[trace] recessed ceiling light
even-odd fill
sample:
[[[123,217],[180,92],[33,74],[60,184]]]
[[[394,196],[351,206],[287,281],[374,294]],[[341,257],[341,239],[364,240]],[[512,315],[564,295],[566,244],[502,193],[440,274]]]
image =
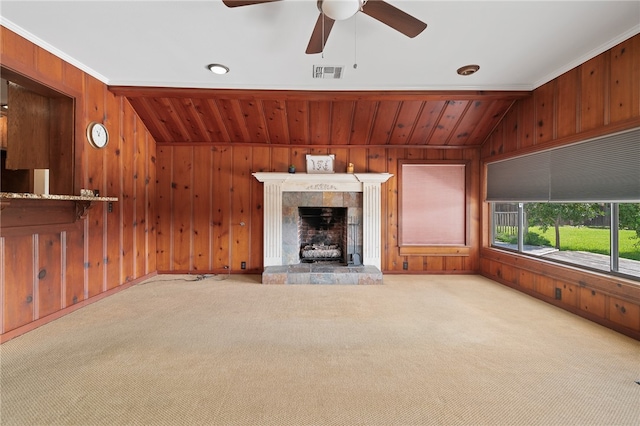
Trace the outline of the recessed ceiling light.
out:
[[[210,64],[208,65],[207,66],[207,70],[208,69],[212,72],[220,75],[225,74],[229,72],[229,68],[223,65],[219,64]]]
[[[462,76],[468,76],[473,74],[478,71],[480,67],[477,65],[466,65],[462,67],[461,67],[457,70],[457,74],[461,75]]]

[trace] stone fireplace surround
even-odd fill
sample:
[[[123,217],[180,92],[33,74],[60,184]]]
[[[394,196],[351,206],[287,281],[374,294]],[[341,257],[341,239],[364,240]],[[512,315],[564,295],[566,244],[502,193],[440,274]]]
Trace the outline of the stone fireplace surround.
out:
[[[301,283],[305,280],[315,283],[381,284],[382,276],[380,271],[381,263],[381,185],[393,175],[386,173],[324,174],[256,172],[252,174],[256,179],[264,183],[264,230],[263,241],[264,263],[263,283]],[[294,260],[285,247],[287,242],[283,240],[283,226],[287,226],[283,209],[283,195],[290,192],[309,193],[322,193],[322,199],[351,199],[353,195],[336,193],[362,193],[361,219],[362,227],[362,266],[340,266],[330,267],[322,265],[307,264],[301,265],[298,260]],[[361,210],[353,205],[355,211]]]

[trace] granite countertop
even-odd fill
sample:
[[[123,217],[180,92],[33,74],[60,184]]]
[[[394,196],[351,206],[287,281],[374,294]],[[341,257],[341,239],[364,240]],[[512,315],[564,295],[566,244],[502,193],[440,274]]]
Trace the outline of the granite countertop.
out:
[[[74,195],[58,195],[42,194],[24,193],[20,193],[0,192],[0,199],[36,199],[57,200],[80,201],[96,201],[107,202],[118,201],[117,197],[86,196]]]

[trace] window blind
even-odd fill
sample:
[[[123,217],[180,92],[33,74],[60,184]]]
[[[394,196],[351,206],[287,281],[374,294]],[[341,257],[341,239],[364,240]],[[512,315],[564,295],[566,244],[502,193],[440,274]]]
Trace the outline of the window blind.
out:
[[[629,131],[598,138],[564,147],[488,164],[487,169],[487,201],[514,202],[640,202],[640,128]]]

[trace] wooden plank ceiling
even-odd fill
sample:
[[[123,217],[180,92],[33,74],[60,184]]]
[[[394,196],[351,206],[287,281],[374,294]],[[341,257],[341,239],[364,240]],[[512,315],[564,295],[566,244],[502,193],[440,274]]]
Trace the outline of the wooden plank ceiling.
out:
[[[529,92],[366,92],[275,91],[159,88],[112,86],[111,91],[128,99],[158,144],[231,144],[299,146],[396,146],[479,147],[507,112],[515,100],[530,96]]]

